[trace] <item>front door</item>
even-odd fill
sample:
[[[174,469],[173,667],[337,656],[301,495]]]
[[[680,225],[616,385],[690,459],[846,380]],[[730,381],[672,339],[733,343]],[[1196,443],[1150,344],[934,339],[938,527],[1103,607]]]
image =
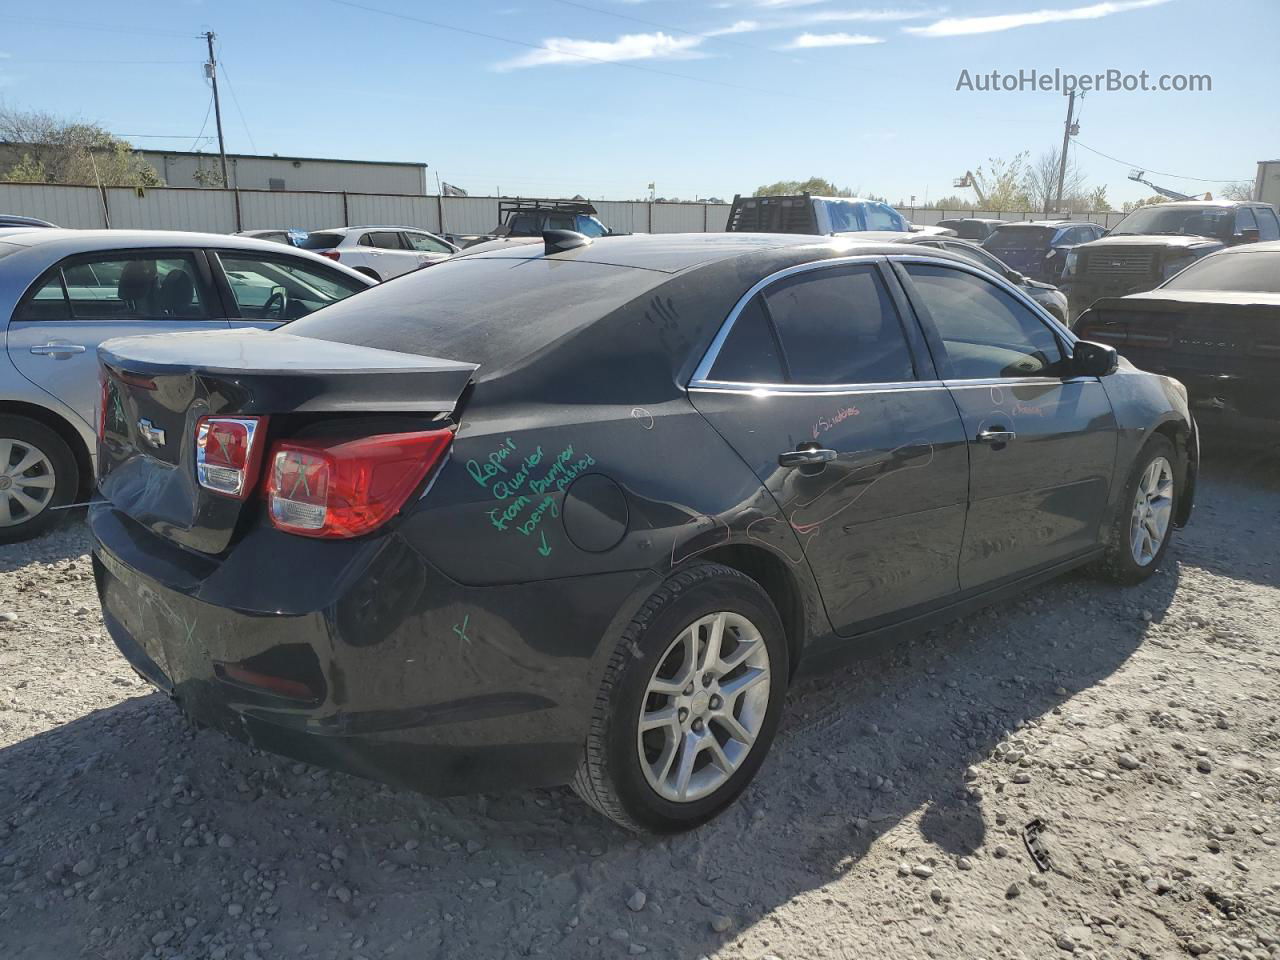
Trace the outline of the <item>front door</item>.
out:
[[[100,388],[96,347],[102,342],[115,337],[180,331],[226,329],[228,325],[212,289],[204,255],[193,251],[138,250],[105,252],[71,257],[54,267],[37,281],[16,308],[8,329],[7,348],[12,361],[21,374],[75,411],[92,428],[94,424],[94,412]]]
[[[1063,336],[1035,310],[983,273],[959,267],[907,262],[900,265],[910,297],[940,360],[945,381],[961,412],[970,451],[970,505],[959,569],[962,589],[982,587],[1076,556],[1096,546],[1115,461],[1116,423],[1108,397],[1098,378],[1070,377]]]
[[[689,393],[696,407],[738,452],[772,494],[797,538],[797,562],[809,563],[836,632],[847,636],[896,618],[905,611],[943,601],[957,591],[957,560],[963,535],[968,476],[964,431],[951,395],[937,379],[914,320],[905,324],[893,279],[875,259],[809,265],[779,275],[743,306],[716,355],[705,361]]]

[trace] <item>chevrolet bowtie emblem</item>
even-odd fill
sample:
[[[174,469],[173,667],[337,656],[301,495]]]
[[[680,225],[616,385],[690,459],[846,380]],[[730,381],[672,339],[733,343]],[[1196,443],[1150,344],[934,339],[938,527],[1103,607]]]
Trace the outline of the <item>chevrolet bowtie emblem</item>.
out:
[[[166,437],[164,429],[156,428],[148,418],[143,418],[138,421],[137,426],[141,437],[154,447],[160,447],[164,445]]]

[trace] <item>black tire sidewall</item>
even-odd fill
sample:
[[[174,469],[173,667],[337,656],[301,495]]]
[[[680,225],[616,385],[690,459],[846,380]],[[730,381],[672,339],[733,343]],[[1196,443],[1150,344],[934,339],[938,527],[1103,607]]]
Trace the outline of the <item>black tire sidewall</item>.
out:
[[[705,822],[733,802],[753,778],[766,757],[781,716],[789,669],[785,636],[777,612],[762,589],[751,580],[726,570],[724,575],[707,578],[662,607],[645,628],[614,687],[605,739],[607,763],[617,796],[629,815],[644,828],[660,832],[680,831]],[[639,713],[646,689],[659,661],[679,633],[702,616],[720,611],[733,611],[747,618],[760,630],[770,656],[770,698],[766,716],[752,750],[740,768],[715,792],[695,802],[675,803],[660,797],[649,785],[640,766],[636,744]]]
[[[1128,584],[1135,584],[1146,579],[1159,568],[1173,540],[1174,528],[1172,520],[1160,547],[1150,563],[1141,566],[1133,557],[1130,542],[1130,526],[1139,483],[1146,470],[1157,457],[1163,457],[1169,462],[1174,474],[1174,510],[1181,494],[1186,471],[1180,466],[1173,443],[1162,434],[1155,434],[1143,446],[1128,479],[1116,519],[1113,537],[1111,565],[1119,580]]]
[[[0,527],[0,543],[18,542],[37,535],[60,519],[62,511],[51,509],[73,503],[79,486],[79,469],[74,455],[63,438],[46,425],[25,417],[0,414],[0,438],[19,440],[31,444],[47,456],[55,472],[55,492],[48,506],[33,518],[14,526]]]

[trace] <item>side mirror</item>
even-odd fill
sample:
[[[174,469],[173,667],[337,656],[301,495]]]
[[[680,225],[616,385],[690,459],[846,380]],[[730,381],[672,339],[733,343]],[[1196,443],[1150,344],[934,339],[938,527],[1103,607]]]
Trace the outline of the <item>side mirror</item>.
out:
[[[1081,340],[1076,342],[1071,359],[1071,368],[1074,376],[1084,376],[1103,377],[1114,373],[1118,368],[1118,353],[1114,347],[1090,341]]]
[[[1258,228],[1243,228],[1238,235],[1238,242],[1243,243],[1249,243],[1258,242],[1260,238],[1260,232]]]

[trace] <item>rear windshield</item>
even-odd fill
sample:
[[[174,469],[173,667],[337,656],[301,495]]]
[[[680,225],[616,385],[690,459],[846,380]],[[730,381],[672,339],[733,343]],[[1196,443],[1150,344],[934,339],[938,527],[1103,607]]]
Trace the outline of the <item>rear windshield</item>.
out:
[[[1164,289],[1189,290],[1202,290],[1280,293],[1280,252],[1251,252],[1245,252],[1208,256],[1194,263],[1164,284]]]
[[[343,238],[343,234],[318,232],[319,233],[310,233],[300,240],[295,241],[295,244],[303,249],[312,250],[330,249],[339,245]]]
[[[938,225],[947,227],[956,231],[957,236],[962,239],[977,240],[982,240],[987,237],[990,231],[987,225],[973,221],[940,221]]]
[[[1004,250],[1048,247],[1057,229],[1053,227],[1026,225],[999,226],[983,243],[988,249]]]
[[[662,272],[586,262],[503,256],[463,256],[370,288],[366,292],[290,324],[291,334],[480,364],[479,377],[516,364],[561,339],[574,336],[590,324],[670,279],[670,275]]]

